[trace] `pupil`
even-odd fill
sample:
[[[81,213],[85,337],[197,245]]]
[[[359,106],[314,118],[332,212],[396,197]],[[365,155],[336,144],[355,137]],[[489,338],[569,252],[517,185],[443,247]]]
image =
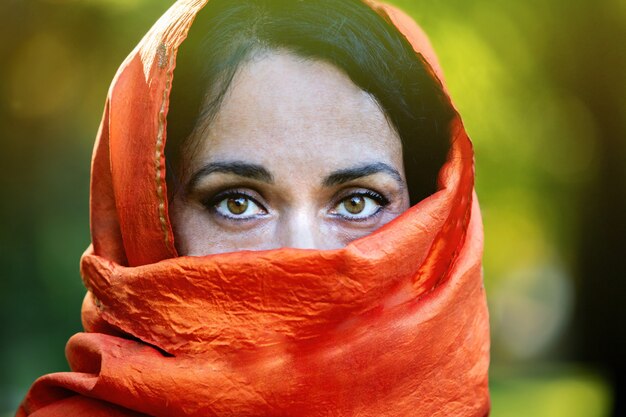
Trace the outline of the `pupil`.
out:
[[[232,198],[228,199],[227,205],[230,212],[238,215],[243,213],[247,210],[248,206],[248,201],[246,198],[242,197],[237,197],[239,198]]]
[[[365,206],[365,200],[363,197],[359,196],[355,196],[351,198],[350,198],[345,205],[347,211],[351,213],[352,214],[358,214],[362,212]]]

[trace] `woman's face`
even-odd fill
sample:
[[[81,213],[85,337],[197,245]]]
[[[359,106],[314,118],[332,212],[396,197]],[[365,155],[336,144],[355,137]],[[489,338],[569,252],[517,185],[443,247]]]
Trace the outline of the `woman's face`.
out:
[[[202,255],[243,250],[259,250],[283,247],[322,249],[339,248],[372,232],[408,209],[409,199],[403,164],[401,141],[372,97],[353,84],[349,77],[332,65],[321,61],[306,60],[286,52],[270,52],[262,55],[243,65],[233,80],[217,114],[207,129],[197,129],[191,141],[198,144],[195,152],[185,158],[184,191],[175,195],[170,210],[179,255]]]

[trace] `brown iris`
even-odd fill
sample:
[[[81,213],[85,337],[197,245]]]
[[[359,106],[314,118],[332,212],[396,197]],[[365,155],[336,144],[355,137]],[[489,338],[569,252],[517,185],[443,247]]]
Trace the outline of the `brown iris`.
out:
[[[238,197],[234,198],[229,198],[227,202],[227,206],[229,211],[233,214],[238,215],[245,213],[248,208],[249,202],[247,198],[243,197]]]
[[[348,212],[355,215],[360,213],[364,210],[366,203],[364,197],[360,196],[354,196],[344,201],[344,206]]]

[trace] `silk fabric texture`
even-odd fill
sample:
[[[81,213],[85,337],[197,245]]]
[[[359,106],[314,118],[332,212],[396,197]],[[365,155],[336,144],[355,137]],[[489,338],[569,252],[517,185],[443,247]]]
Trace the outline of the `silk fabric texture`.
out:
[[[288,249],[240,252],[199,257],[178,257],[168,216],[164,152],[169,93],[172,87],[177,49],[205,0],[178,0],[155,25],[121,66],[110,89],[93,155],[90,200],[92,243],[81,259],[81,275],[88,290],[81,312],[85,331],[70,338],[65,351],[72,371],[43,376],[34,383],[16,416],[399,416],[427,416],[484,417],[490,412],[487,376],[489,357],[489,329],[481,266],[483,237],[480,213],[474,191],[473,149],[458,115],[450,126],[451,151],[440,173],[438,191],[377,231],[340,249],[327,251]],[[372,2],[370,6],[383,10],[422,56],[438,82],[442,80],[440,67],[424,33],[406,14],[391,6]]]

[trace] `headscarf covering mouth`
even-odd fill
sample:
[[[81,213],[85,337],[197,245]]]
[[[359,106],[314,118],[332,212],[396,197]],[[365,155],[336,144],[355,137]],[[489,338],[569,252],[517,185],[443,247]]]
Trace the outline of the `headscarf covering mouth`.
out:
[[[438,191],[377,231],[342,248],[330,251],[291,249],[238,252],[198,257],[177,257],[168,211],[165,166],[166,121],[178,49],[205,0],[179,0],[167,11],[124,62],[111,85],[93,155],[90,205],[92,244],[81,258],[81,274],[88,291],[81,310],[85,332],[71,338],[66,350],[73,373],[45,375],[34,384],[17,415],[67,415],[70,410],[107,410],[111,407],[123,407],[119,415],[236,416],[440,416],[483,417],[489,413],[487,374],[489,358],[489,331],[481,264],[483,236],[479,209],[474,190],[473,148],[457,113],[450,126],[450,154],[438,177]],[[443,82],[441,70],[427,38],[413,20],[393,6],[368,1],[372,8],[383,10],[427,63],[434,79]]]

